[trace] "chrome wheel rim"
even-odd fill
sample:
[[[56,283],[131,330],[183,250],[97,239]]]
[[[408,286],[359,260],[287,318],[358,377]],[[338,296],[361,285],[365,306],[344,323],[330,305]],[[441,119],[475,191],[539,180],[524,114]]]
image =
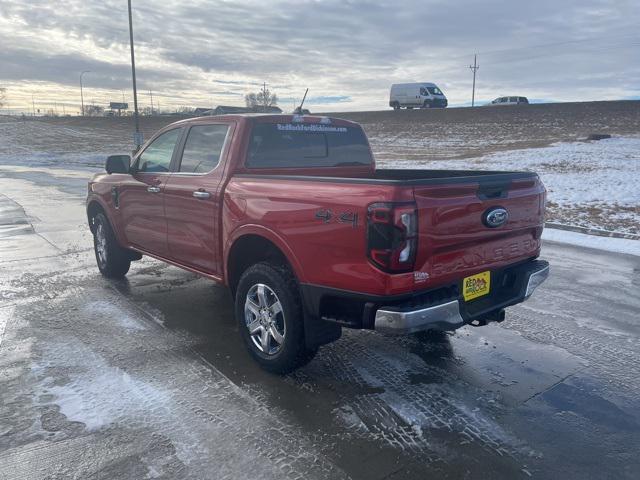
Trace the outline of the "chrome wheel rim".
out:
[[[251,339],[253,343],[259,351],[267,355],[275,355],[280,351],[284,343],[286,332],[285,320],[282,305],[274,291],[265,284],[255,284],[248,291],[246,295],[244,308],[246,325]]]
[[[95,244],[97,256],[100,263],[100,265],[105,265],[107,261],[107,242],[105,230],[103,224],[98,224],[95,235]]]

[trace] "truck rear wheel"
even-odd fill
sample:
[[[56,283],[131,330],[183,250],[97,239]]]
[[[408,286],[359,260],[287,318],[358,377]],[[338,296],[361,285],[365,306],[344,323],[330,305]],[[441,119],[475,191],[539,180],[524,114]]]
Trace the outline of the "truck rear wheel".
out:
[[[318,350],[308,350],[305,344],[303,325],[303,314],[297,282],[292,273],[284,266],[261,262],[250,267],[243,273],[239,281],[235,299],[235,309],[242,337],[251,355],[264,369],[274,373],[284,374],[292,371],[309,362]]]
[[[93,219],[94,249],[98,267],[103,276],[110,278],[120,278],[124,277],[130,268],[131,256],[129,252],[121,247],[118,243],[109,222],[103,213],[98,213]]]

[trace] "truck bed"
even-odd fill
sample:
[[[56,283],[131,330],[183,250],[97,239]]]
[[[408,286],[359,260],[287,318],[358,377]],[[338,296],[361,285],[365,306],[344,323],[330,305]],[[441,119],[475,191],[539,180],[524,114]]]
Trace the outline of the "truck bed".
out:
[[[287,180],[317,181],[351,183],[384,184],[405,186],[463,183],[481,183],[481,184],[506,182],[519,179],[537,179],[537,174],[533,172],[505,171],[454,170],[405,169],[376,169],[372,175],[343,176],[292,174],[239,174],[243,177],[268,178]]]

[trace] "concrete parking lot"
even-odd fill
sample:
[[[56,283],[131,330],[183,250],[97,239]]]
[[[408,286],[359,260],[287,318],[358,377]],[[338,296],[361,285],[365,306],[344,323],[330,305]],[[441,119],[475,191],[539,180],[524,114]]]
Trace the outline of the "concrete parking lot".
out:
[[[107,281],[98,274],[83,210],[87,172],[64,169],[4,166],[0,179],[0,478],[362,478],[637,478],[640,471],[640,294],[640,258],[546,242],[542,255],[552,263],[552,276],[527,303],[511,308],[504,323],[480,328],[467,327],[435,341],[387,337],[371,332],[345,331],[341,340],[324,348],[308,366],[283,378],[265,373],[251,361],[242,344],[233,318],[231,297],[224,288],[173,267],[148,259],[135,263],[126,281]]]

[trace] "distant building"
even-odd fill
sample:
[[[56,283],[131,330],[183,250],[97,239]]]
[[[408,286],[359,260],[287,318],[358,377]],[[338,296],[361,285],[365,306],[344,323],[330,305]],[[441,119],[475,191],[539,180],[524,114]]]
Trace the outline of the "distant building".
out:
[[[243,113],[251,113],[252,111],[249,107],[227,106],[221,105],[216,107],[213,111],[212,109],[213,115],[236,114]]]
[[[212,111],[214,111],[210,108],[208,108],[198,107],[193,110],[193,114],[196,116],[203,116],[212,115]]]
[[[270,113],[277,114],[282,113],[282,110],[277,106],[270,106],[268,107],[257,107],[251,110],[254,112],[259,113]]]

